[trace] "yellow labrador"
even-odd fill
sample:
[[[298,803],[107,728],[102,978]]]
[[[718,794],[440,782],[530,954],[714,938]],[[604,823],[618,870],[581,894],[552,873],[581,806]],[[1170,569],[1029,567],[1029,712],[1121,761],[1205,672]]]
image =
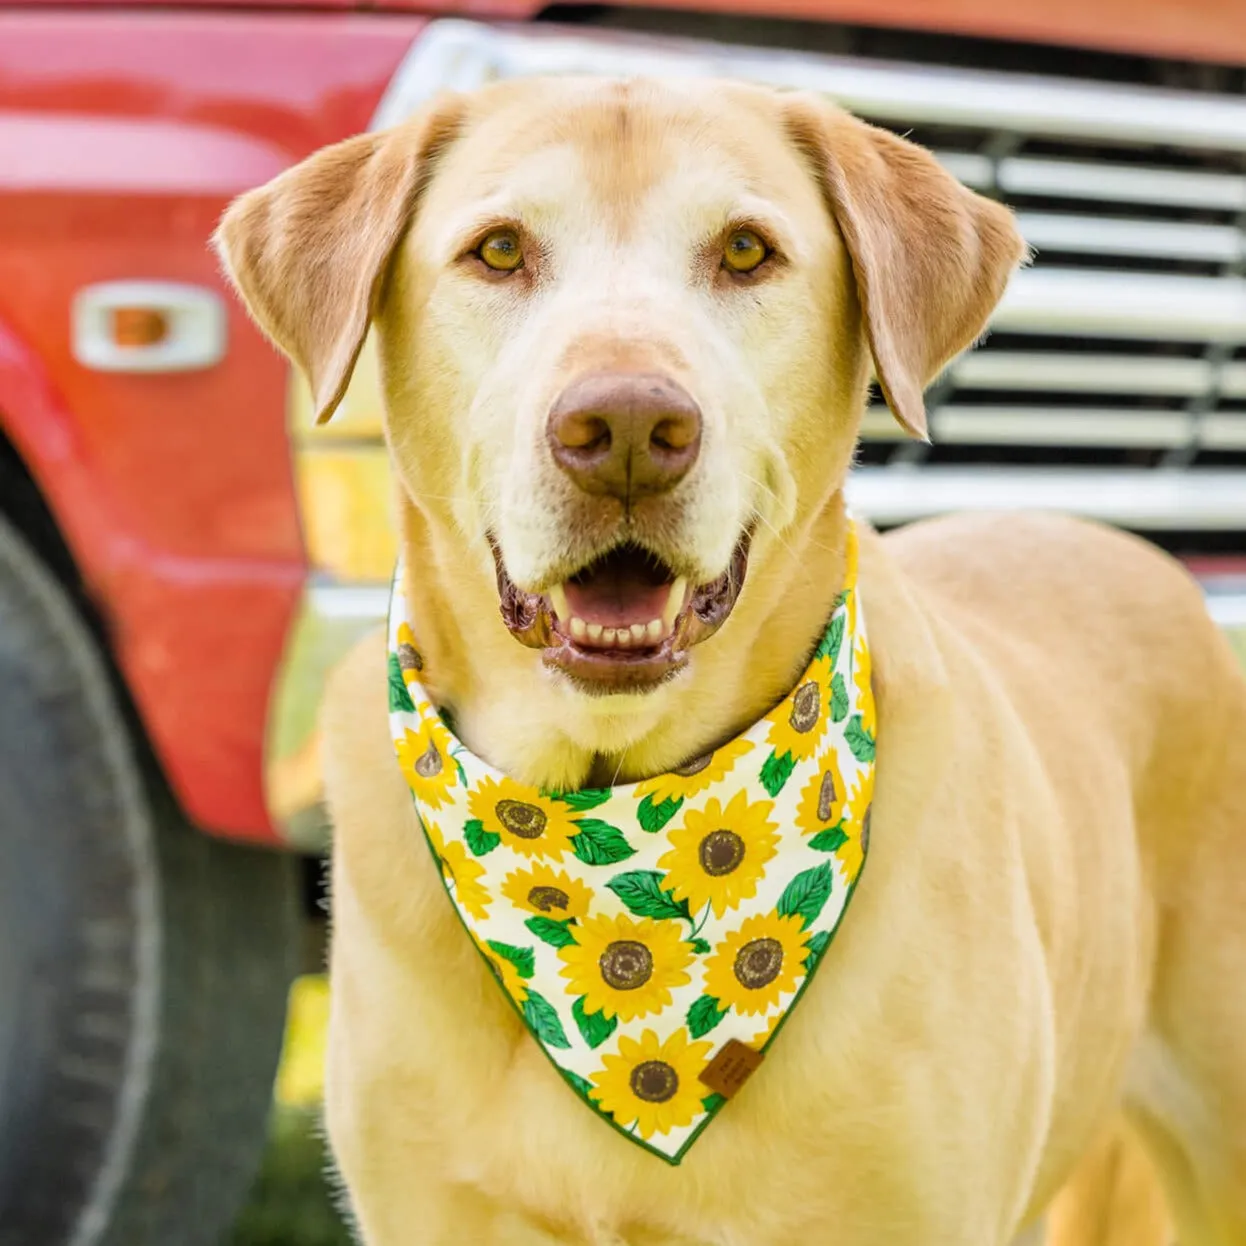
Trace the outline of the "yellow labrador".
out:
[[[562,1084],[503,999],[445,897],[393,752],[386,716],[384,638],[363,645],[337,673],[326,710],[326,779],[337,832],[327,1127],[365,1241],[372,1246],[591,1243],[595,1246],[1001,1246],[1039,1214],[1122,1106],[1161,1167],[1183,1246],[1242,1246],[1246,1222],[1246,684],[1184,571],[1145,543],[1077,521],[1040,517],[972,517],[922,523],[883,539],[863,532],[860,577],[874,654],[880,740],[870,870],[819,975],[763,1067],[675,1169],[606,1129]],[[258,323],[308,376],[322,420],[335,410],[370,324],[377,334],[414,622],[436,675],[430,690],[471,748],[517,779],[553,789],[631,780],[671,769],[757,721],[796,681],[845,576],[843,492],[872,365],[897,419],[916,437],[926,434],[922,388],[979,334],[1024,249],[1007,210],[963,189],[925,152],[813,98],[729,84],[562,80],[505,84],[439,102],[408,124],[322,151],[231,207],[217,237],[227,267]]]

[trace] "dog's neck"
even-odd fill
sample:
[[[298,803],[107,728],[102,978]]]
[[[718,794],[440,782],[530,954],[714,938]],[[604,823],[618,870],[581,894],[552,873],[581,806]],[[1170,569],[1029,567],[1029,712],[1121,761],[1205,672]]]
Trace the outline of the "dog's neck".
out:
[[[461,539],[404,497],[400,502],[408,609],[427,665],[421,679],[440,707],[451,712],[457,733],[468,747],[517,780],[555,791],[635,781],[667,771],[746,729],[784,696],[798,679],[844,581],[847,521],[842,494],[837,490],[808,522],[779,536],[760,536],[743,593],[723,629],[693,650],[690,667],[668,686],[622,704],[579,694],[543,665],[540,653],[516,642],[501,621],[488,548],[483,546],[467,564]]]

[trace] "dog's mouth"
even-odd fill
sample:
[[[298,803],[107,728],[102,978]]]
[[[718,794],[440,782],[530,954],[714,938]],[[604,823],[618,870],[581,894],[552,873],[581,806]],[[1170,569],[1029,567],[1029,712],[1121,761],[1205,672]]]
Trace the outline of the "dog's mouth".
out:
[[[492,541],[502,617],[511,633],[524,645],[542,650],[545,664],[566,674],[582,690],[595,694],[648,691],[672,677],[687,664],[690,649],[720,628],[735,606],[745,579],[752,530],[743,533],[725,573],[699,586],[678,574],[656,553],[630,541],[614,547],[544,594],[522,592],[508,576],[498,545]]]

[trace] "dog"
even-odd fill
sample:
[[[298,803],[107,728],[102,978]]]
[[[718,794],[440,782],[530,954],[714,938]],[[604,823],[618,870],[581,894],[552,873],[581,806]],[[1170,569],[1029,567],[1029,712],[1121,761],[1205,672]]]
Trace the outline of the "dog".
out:
[[[371,1246],[625,1246],[1003,1246],[1041,1214],[1121,1112],[1160,1172],[1182,1246],[1242,1246],[1246,1223],[1246,679],[1180,565],[1141,540],[1072,518],[1024,514],[940,517],[882,536],[858,522],[860,602],[868,616],[878,737],[869,868],[816,978],[758,1070],[676,1168],[617,1136],[559,1081],[463,930],[424,839],[386,718],[386,638],[369,638],[335,671],[324,708],[326,790],[335,828],[326,1128],[363,1240]],[[732,83],[569,79],[515,81],[437,100],[406,124],[329,147],[231,205],[215,237],[227,271],[258,325],[306,375],[320,420],[338,405],[370,327],[379,353],[411,622],[425,661],[424,687],[471,751],[518,781],[554,793],[645,780],[744,732],[791,692],[844,586],[852,529],[842,496],[872,375],[907,433],[926,437],[923,388],[978,337],[1025,249],[1008,210],[963,188],[924,150],[812,96]],[[567,593],[619,614],[615,638],[568,623]],[[1078,1241],[1091,1200],[1072,1185],[1052,1231]]]

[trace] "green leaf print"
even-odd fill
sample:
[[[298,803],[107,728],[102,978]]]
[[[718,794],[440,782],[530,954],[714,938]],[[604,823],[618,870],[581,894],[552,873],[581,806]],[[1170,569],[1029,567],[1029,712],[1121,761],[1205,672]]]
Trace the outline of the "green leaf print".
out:
[[[761,784],[771,797],[776,797],[791,775],[795,766],[795,758],[789,751],[779,755],[773,751],[762,767],[759,776]]]
[[[495,848],[500,842],[500,835],[485,830],[482,821],[478,819],[472,819],[464,823],[464,837],[471,852],[477,857],[484,856]]]
[[[683,797],[665,799],[655,805],[651,794],[645,796],[640,802],[637,809],[637,819],[643,830],[649,833],[654,833],[663,829],[684,804]]]
[[[849,701],[844,676],[837,671],[832,678],[831,699],[831,717],[833,722],[841,722],[848,715]]]
[[[515,968],[520,977],[527,979],[532,977],[535,969],[535,953],[533,948],[521,948],[498,941],[488,939],[487,944],[496,954],[510,962]]]
[[[837,614],[832,620],[815,654],[815,658],[819,659],[829,657],[832,667],[837,663],[844,635],[846,614]]]
[[[411,713],[415,712],[415,706],[406,685],[397,655],[391,651],[388,658],[388,703],[390,712],[401,711]]]
[[[465,769],[457,754],[452,754],[452,759],[456,768],[460,783],[466,791],[469,785]]]
[[[712,946],[709,941],[701,937],[697,937],[692,940],[690,945],[694,953],[701,955],[707,954],[712,950]]]
[[[689,1031],[694,1039],[700,1039],[716,1027],[729,1010],[720,1007],[720,1001],[715,997],[703,995],[692,1004],[688,1011],[686,1019]]]
[[[593,817],[574,820],[579,832],[570,841],[578,859],[589,865],[605,865],[618,863],[633,855],[635,851],[628,843],[619,828]]]
[[[833,872],[828,862],[797,875],[787,886],[781,896],[776,907],[781,916],[800,916],[805,930],[817,918],[830,896],[833,885]]]
[[[861,714],[853,716],[845,731],[845,738],[853,754],[857,760],[864,763],[873,762],[875,758],[875,739],[863,728]]]
[[[616,875],[605,886],[615,893],[633,915],[661,920],[674,919],[692,920],[686,901],[677,901],[662,889],[663,873],[651,870],[637,870]]]
[[[811,974],[820,961],[831,941],[832,931],[822,931],[811,937],[807,944],[806,971]]]
[[[728,1101],[722,1094],[714,1093],[702,1099],[702,1106],[705,1111],[712,1114]]]
[[[842,823],[833,827],[822,830],[809,841],[809,847],[815,851],[828,852],[833,852],[847,842],[848,837],[842,829]]]
[[[524,1020],[536,1037],[548,1047],[567,1049],[571,1046],[556,1011],[543,996],[530,990],[523,1006]]]
[[[560,921],[541,916],[533,916],[526,920],[525,925],[536,937],[552,947],[561,948],[576,942],[570,930],[571,919]]]
[[[595,1049],[612,1035],[617,1027],[618,1021],[617,1016],[608,1018],[600,1011],[589,1014],[585,1012],[583,996],[575,1000],[572,1009],[572,1015],[584,1040],[589,1047]]]
[[[579,1075],[564,1068],[559,1068],[562,1074],[579,1094],[589,1100],[595,1091],[591,1082]]]
[[[579,812],[584,812],[600,806],[610,799],[612,793],[610,788],[600,788],[598,789],[584,789],[577,791],[559,794],[553,794],[551,798],[560,802]]]

